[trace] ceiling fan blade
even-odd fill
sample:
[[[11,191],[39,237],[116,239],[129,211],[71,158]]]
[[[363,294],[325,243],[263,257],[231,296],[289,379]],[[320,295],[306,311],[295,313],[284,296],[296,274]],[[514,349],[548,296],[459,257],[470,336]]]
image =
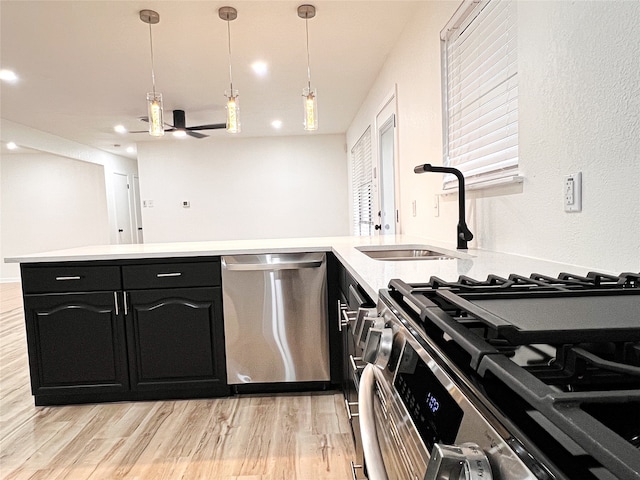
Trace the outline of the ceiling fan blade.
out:
[[[216,124],[212,124],[202,125],[198,126],[188,127],[189,130],[205,130],[218,129],[222,129],[226,128],[226,123],[218,123]]]
[[[191,130],[189,127],[186,131],[187,135],[191,136],[192,137],[200,139],[201,138],[205,138],[209,136],[207,135],[192,131]]]

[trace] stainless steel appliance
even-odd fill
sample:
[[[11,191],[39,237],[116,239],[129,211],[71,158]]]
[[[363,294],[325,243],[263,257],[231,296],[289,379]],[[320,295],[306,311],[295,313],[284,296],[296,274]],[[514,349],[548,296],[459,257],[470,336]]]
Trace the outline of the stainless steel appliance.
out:
[[[640,479],[640,274],[628,273],[615,276],[592,273],[584,277],[562,273],[557,279],[541,275],[500,277],[491,275],[483,282],[464,277],[450,283],[434,277],[427,283],[410,285],[393,279],[387,289],[380,291],[377,316],[363,317],[353,330],[360,339],[365,338],[363,358],[369,361],[360,381],[360,420],[365,448],[365,461],[370,479],[485,479],[510,480],[537,479],[623,480]],[[372,404],[372,414],[368,416],[366,403]]]
[[[227,377],[228,384],[290,382],[330,381],[327,310],[326,259],[324,253],[302,253],[296,254],[222,256],[222,281]]]

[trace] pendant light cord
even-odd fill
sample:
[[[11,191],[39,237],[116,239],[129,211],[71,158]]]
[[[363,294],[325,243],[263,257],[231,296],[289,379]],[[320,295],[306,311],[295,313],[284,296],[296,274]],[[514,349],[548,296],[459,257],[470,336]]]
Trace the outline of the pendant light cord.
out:
[[[230,88],[230,96],[234,97],[233,91],[232,70],[232,62],[231,47],[230,26],[230,20],[227,19],[228,39],[228,46],[229,66]]]
[[[309,44],[308,23],[308,18],[305,17],[306,40],[307,59],[307,63],[308,69],[307,67],[308,75],[308,86],[309,92],[311,92],[310,73],[310,65]]]
[[[151,65],[152,83],[152,87],[154,96],[154,98],[156,93],[155,90],[155,82],[154,63],[153,44],[152,37],[151,24],[149,21],[150,46],[151,56]]]

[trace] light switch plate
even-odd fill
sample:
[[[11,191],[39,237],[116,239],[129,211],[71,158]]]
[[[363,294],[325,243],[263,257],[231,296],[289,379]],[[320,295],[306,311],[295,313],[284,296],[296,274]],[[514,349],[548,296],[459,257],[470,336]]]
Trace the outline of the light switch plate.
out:
[[[576,172],[578,173],[571,174],[564,177],[563,187],[564,209],[567,212],[580,212],[582,209],[582,172]]]

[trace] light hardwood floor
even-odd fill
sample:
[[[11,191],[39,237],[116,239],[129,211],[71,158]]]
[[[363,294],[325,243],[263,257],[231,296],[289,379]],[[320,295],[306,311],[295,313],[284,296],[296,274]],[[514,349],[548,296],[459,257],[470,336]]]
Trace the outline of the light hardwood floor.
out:
[[[100,404],[54,407],[35,407],[30,391],[20,284],[0,284],[0,479],[62,480],[144,479],[162,480],[197,479],[244,480],[351,479],[349,462],[354,456],[352,440],[341,394],[337,392],[299,395],[249,396],[213,399]]]

